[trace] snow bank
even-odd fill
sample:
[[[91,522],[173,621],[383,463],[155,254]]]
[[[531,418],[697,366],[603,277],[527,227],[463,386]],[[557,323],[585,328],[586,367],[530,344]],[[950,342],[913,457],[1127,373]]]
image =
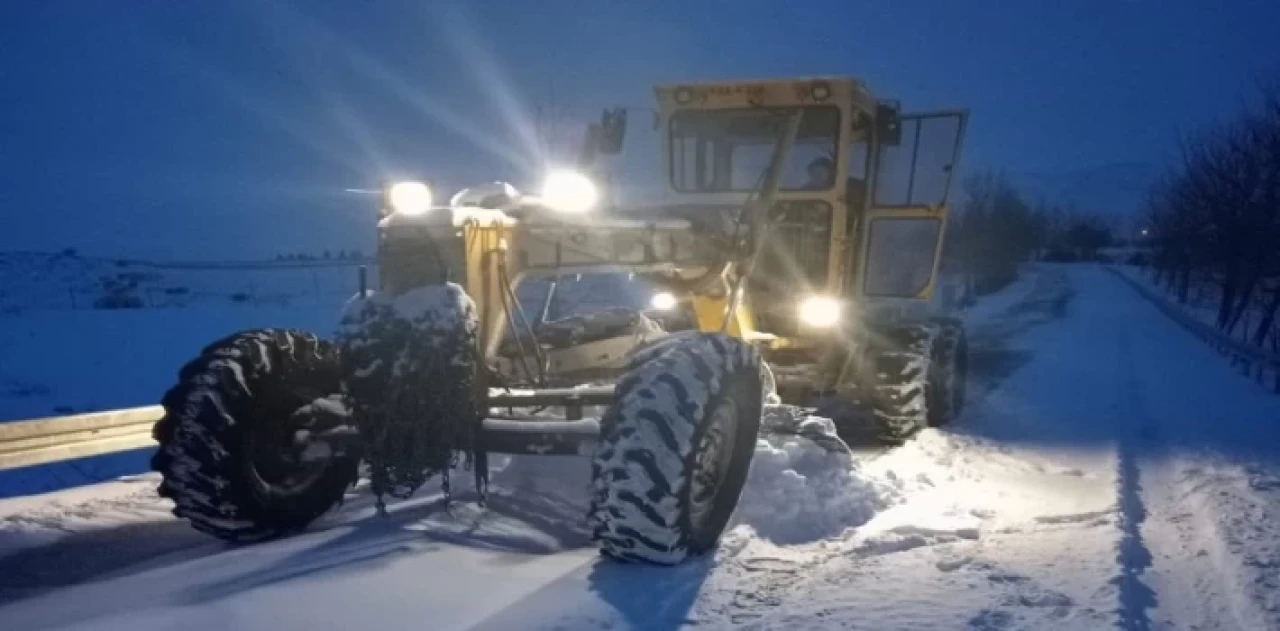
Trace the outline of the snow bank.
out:
[[[964,311],[964,320],[971,322],[979,322],[991,320],[1010,308],[1015,306],[1024,301],[1029,294],[1034,291],[1040,275],[1033,272],[1035,265],[1027,265],[1013,282],[995,293],[979,297],[976,303]]]
[[[758,441],[748,479],[732,523],[750,527],[759,536],[779,544],[797,544],[840,535],[848,528],[859,526],[895,500],[897,493],[894,489],[867,476],[847,451],[833,451],[808,438],[797,435],[765,432]],[[793,426],[805,433],[812,432],[831,437],[835,437],[834,424],[830,419],[808,415],[799,407],[784,405],[766,406],[765,427]]]

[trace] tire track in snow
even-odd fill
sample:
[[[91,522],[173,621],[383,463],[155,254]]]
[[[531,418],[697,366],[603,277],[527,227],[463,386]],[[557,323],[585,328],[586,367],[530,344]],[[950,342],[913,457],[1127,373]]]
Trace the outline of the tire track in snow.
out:
[[[1156,625],[1180,628],[1280,629],[1280,599],[1275,588],[1280,582],[1280,538],[1274,525],[1280,522],[1280,496],[1270,497],[1246,481],[1248,467],[1257,462],[1263,470],[1275,467],[1273,420],[1278,417],[1274,400],[1218,363],[1216,356],[1133,288],[1133,281],[1109,268],[1126,299],[1135,301],[1130,310],[1127,331],[1141,354],[1125,351],[1129,371],[1144,377],[1138,399],[1142,419],[1160,418],[1161,428],[1139,424],[1139,437],[1155,444],[1137,444],[1153,456],[1140,463],[1147,483],[1145,502],[1151,514],[1143,529],[1153,545],[1154,563],[1146,578],[1157,591]]]
[[[1276,623],[1275,570],[1250,565],[1262,563],[1274,568],[1276,534],[1274,508],[1280,504],[1273,498],[1253,496],[1241,465],[1206,454],[1169,466],[1169,491],[1163,502],[1176,509],[1165,516],[1173,541],[1181,547],[1179,558],[1183,567],[1175,576],[1174,586],[1191,597],[1190,613],[1203,628],[1232,626],[1239,629],[1280,628]],[[1255,547],[1257,542],[1272,542],[1269,546]]]
[[[1146,443],[1156,438],[1157,431],[1143,403],[1143,392],[1132,358],[1132,347],[1127,331],[1119,329],[1118,358],[1122,365],[1124,381],[1122,392],[1127,393],[1121,408],[1131,421],[1132,426],[1122,428],[1117,447],[1117,501],[1121,538],[1117,547],[1117,561],[1120,566],[1120,573],[1114,580],[1118,588],[1120,626],[1124,629],[1143,630],[1151,628],[1150,612],[1157,604],[1156,593],[1144,581],[1144,575],[1152,565],[1152,556],[1143,537],[1142,528],[1148,513],[1143,500],[1138,455]]]

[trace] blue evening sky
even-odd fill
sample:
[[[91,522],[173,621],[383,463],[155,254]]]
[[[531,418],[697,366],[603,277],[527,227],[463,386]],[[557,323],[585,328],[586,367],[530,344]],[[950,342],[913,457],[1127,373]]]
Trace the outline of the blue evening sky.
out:
[[[967,107],[973,112],[965,163],[1037,172],[1071,171],[1116,163],[1161,164],[1178,133],[1226,117],[1238,107],[1256,79],[1280,72],[1280,1],[1064,1],[666,0],[628,1],[490,0],[467,3],[377,0],[311,1],[5,0],[0,9],[0,249],[79,248],[90,253],[179,258],[243,258],[308,248],[369,247],[373,223],[371,200],[341,190],[374,185],[385,176],[422,173],[452,184],[501,178],[525,182],[534,147],[533,108],[539,105],[563,126],[577,125],[607,104],[648,105],[653,82],[833,73],[860,76],[881,96],[899,98],[910,108]]]

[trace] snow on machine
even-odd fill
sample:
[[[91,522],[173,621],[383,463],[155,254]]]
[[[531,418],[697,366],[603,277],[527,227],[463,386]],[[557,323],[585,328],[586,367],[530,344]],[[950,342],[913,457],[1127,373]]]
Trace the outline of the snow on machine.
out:
[[[578,170],[552,172],[539,195],[525,195],[503,182],[465,190],[439,205],[424,182],[390,182],[381,195],[376,289],[353,297],[332,340],[295,330],[248,330],[213,343],[185,367],[162,401],[167,414],[154,429],[160,447],[151,464],[163,477],[159,490],[194,527],[226,540],[253,541],[300,529],[339,502],[365,464],[381,509],[385,497],[405,498],[433,476],[442,476],[466,460],[483,494],[490,453],[581,455],[592,459],[591,533],[602,552],[617,559],[673,564],[713,548],[735,509],[760,432],[808,432],[804,427],[762,427],[762,405],[776,399],[797,404],[833,398],[860,412],[837,420],[837,434],[900,443],[920,428],[953,418],[963,404],[965,335],[957,320],[942,317],[935,291],[947,218],[947,199],[967,116],[962,110],[905,116],[850,77],[674,85],[656,87],[667,202],[644,207],[607,204],[590,172],[624,144],[627,110],[610,110],[589,128]],[[636,275],[656,291],[650,311],[611,311],[550,321],[522,307],[515,290],[524,279],[548,279],[548,300],[561,276],[618,269]],[[849,449],[833,436],[813,436],[831,450]]]

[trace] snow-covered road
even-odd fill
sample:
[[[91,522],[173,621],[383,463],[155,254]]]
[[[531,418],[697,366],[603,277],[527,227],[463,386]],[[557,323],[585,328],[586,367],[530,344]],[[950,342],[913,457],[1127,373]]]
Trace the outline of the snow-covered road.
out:
[[[0,501],[0,603],[0,629],[509,629],[732,628],[1001,629],[1280,629],[1280,399],[1241,376],[1104,268],[1047,266],[1031,270],[1014,286],[981,302],[968,315],[973,345],[970,405],[956,424],[924,432],[904,447],[839,467],[794,443],[761,447],[734,527],[715,556],[672,569],[602,562],[589,547],[580,522],[586,499],[587,463],[571,459],[514,460],[494,476],[498,493],[488,511],[460,503],[447,513],[430,497],[398,505],[388,519],[374,519],[368,496],[357,492],[343,509],[303,536],[235,549],[208,540],[169,518],[149,476],[45,495]]]

